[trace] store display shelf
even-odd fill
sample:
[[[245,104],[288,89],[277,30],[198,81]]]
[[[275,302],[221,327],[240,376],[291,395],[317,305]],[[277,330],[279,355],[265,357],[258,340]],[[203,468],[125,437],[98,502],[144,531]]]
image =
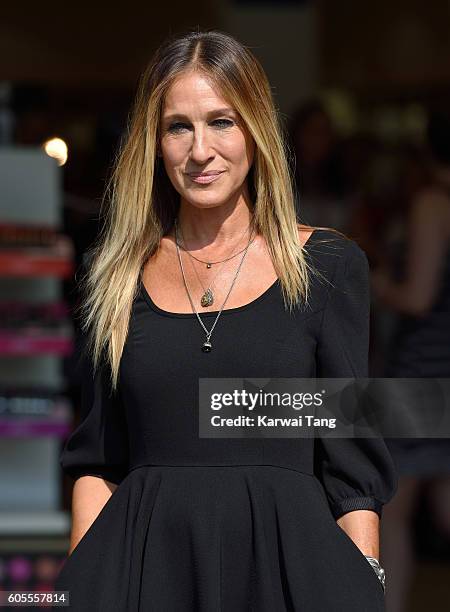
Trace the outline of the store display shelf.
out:
[[[44,335],[28,336],[24,334],[7,332],[0,330],[0,356],[6,356],[50,354],[54,354],[64,356],[72,354],[74,348],[72,336],[60,336]]]
[[[57,256],[47,252],[34,250],[0,250],[0,276],[15,277],[39,277],[46,276],[64,278],[68,278],[72,276],[74,272],[74,267],[73,258],[68,255]]]
[[[61,444],[73,428],[72,402],[64,395],[71,392],[66,383],[65,359],[69,357],[69,372],[72,365],[70,358],[74,351],[75,337],[69,305],[64,303],[76,270],[76,251],[71,228],[66,234],[66,218],[64,213],[63,172],[39,147],[4,146],[0,154],[0,181],[2,197],[0,201],[0,368],[2,388],[0,392],[0,466],[0,519],[0,587],[13,584],[23,587],[27,569],[19,554],[2,565],[3,557],[1,550],[6,538],[26,555],[25,539],[63,540],[69,532],[70,514],[59,509],[64,500],[61,489],[63,477],[58,461]],[[49,579],[51,563],[36,557],[37,577],[41,584]],[[31,574],[26,586],[33,585]]]
[[[2,438],[11,437],[38,437],[48,436],[65,438],[72,431],[71,422],[56,419],[42,418],[36,418],[12,417],[0,417],[0,435]]]
[[[16,534],[22,537],[28,535],[61,535],[65,536],[70,530],[70,513],[63,511],[41,511],[25,512],[19,510],[15,511],[0,511],[0,535],[3,536]]]

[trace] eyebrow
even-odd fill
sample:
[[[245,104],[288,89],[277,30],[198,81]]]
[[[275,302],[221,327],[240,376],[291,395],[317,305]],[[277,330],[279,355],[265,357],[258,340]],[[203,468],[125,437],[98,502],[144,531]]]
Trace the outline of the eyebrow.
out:
[[[222,107],[224,108],[215,109],[207,113],[207,117],[217,116],[217,115],[229,113],[236,114],[233,108],[227,107]],[[187,116],[181,113],[174,113],[167,115],[163,116],[163,121],[170,121],[183,119],[184,120],[189,120]]]

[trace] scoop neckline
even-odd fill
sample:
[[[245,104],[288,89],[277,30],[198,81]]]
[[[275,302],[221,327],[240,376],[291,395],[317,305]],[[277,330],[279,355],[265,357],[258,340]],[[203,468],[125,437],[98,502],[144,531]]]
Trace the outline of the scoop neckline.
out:
[[[147,290],[143,282],[141,274],[139,276],[139,285],[141,295],[151,309],[161,315],[176,318],[191,318],[197,316],[195,312],[185,313],[180,313],[168,311],[161,308],[154,302]],[[281,283],[279,276],[264,292],[249,302],[240,306],[230,308],[226,308],[222,310],[221,316],[247,310],[257,305],[266,299]],[[216,317],[220,310],[214,310],[216,311],[198,312],[201,317]],[[303,246],[304,249],[310,242],[314,235],[322,230],[314,230],[309,237]]]

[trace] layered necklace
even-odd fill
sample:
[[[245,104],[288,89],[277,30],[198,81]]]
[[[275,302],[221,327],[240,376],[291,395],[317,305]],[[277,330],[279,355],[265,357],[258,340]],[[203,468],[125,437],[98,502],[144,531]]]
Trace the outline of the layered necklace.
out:
[[[193,263],[193,268],[198,279],[203,289],[203,294],[200,301],[200,305],[203,307],[210,307],[214,302],[214,294],[212,289],[214,283],[225,263],[245,251],[245,248],[222,260],[218,261],[205,261],[200,259],[195,256],[186,248],[181,245],[176,238],[176,242],[192,259],[206,265],[207,269],[211,269],[213,265],[222,264],[219,268],[217,273],[209,283],[208,287],[206,289]],[[254,223],[254,218],[252,218],[248,226],[244,231],[242,235],[239,239],[236,244],[240,243],[243,237]],[[180,226],[179,229],[181,237],[184,244],[186,243]],[[250,244],[253,242],[254,238],[250,240]]]
[[[195,313],[198,321],[205,332],[206,338],[201,347],[202,351],[206,353],[212,351],[211,337],[218,320],[222,312],[235,283],[251,242],[253,241],[252,236],[254,231],[253,218],[248,227],[252,226],[247,246],[241,251],[223,260],[213,262],[200,260],[189,253],[194,259],[205,264],[207,268],[211,268],[214,264],[223,263],[235,257],[240,253],[243,253],[230,287],[220,309],[217,314],[213,324],[210,330],[207,329],[195,307],[187,282],[181,257],[178,238],[178,221],[175,217],[175,239],[178,258],[186,291],[194,313]],[[201,304],[207,306],[213,303],[214,297],[210,286],[202,296]],[[208,302],[210,299],[211,301],[205,304],[202,302]]]

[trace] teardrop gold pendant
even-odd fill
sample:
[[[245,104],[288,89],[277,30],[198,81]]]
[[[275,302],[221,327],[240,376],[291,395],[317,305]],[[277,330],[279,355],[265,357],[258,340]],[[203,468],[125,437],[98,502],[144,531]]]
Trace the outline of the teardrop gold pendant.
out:
[[[211,289],[209,288],[208,288],[201,298],[201,306],[206,307],[212,305],[214,301],[214,297]]]

